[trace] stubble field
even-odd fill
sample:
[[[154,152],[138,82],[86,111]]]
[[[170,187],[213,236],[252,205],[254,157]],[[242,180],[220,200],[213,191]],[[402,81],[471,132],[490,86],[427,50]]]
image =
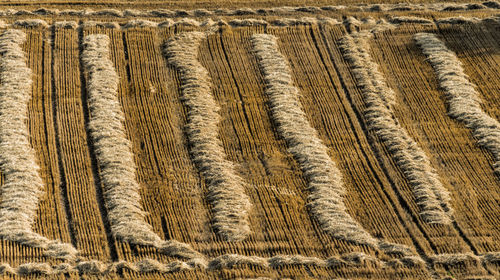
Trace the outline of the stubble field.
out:
[[[497,2],[408,6],[330,6],[271,9],[264,3],[247,10],[230,7],[223,11],[197,6],[157,10],[156,2],[143,5],[112,3],[106,8],[91,3],[69,6],[53,2],[44,4],[45,11],[21,2],[11,5],[2,2],[0,41],[0,232],[0,277],[7,279],[43,278],[70,279],[247,279],[259,277],[305,279],[495,279],[500,277],[500,96],[500,27]]]

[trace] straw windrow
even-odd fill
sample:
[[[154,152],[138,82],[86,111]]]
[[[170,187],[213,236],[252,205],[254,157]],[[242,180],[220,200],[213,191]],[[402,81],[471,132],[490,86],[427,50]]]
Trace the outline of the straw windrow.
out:
[[[319,221],[321,228],[336,238],[360,244],[369,245],[375,247],[377,241],[367,232],[347,213],[343,200],[345,189],[342,182],[340,171],[327,153],[327,148],[318,137],[316,131],[310,124],[301,107],[299,97],[299,91],[293,84],[288,63],[278,49],[277,40],[275,36],[264,34],[256,34],[251,37],[254,51],[256,55],[265,80],[265,90],[269,98],[273,118],[277,126],[278,131],[287,143],[288,149],[298,162],[308,182],[309,194],[308,198],[312,216]]]
[[[434,69],[439,81],[440,86],[445,92],[448,105],[448,115],[453,118],[463,123],[467,128],[471,129],[474,137],[478,140],[478,144],[487,150],[493,155],[494,161],[493,167],[496,174],[500,177],[500,123],[495,119],[487,115],[482,109],[480,95],[476,90],[474,86],[469,80],[463,69],[462,64],[454,53],[447,48],[446,46],[436,35],[427,33],[419,33],[414,36],[417,43],[421,48],[423,52]]]
[[[153,246],[159,249],[161,253],[189,259],[197,259],[201,261],[203,257],[188,245],[174,240],[163,241],[153,230],[151,226],[145,220],[145,213],[140,202],[141,198],[139,192],[140,187],[135,177],[136,167],[131,150],[130,141],[127,139],[123,123],[124,115],[117,95],[119,78],[109,57],[109,37],[105,35],[90,35],[84,38],[84,48],[82,56],[83,64],[88,75],[87,86],[89,107],[91,111],[89,125],[90,133],[93,139],[102,182],[104,190],[104,198],[112,233],[117,239],[139,245]]]
[[[341,49],[345,58],[349,63],[359,86],[366,106],[365,117],[369,127],[383,142],[392,156],[394,161],[402,171],[412,187],[414,196],[420,208],[420,215],[425,222],[430,223],[447,224],[451,223],[453,211],[449,203],[450,199],[448,191],[442,185],[436,172],[432,167],[427,156],[395,118],[392,107],[395,103],[394,92],[387,84],[384,78],[378,69],[378,65],[374,62],[369,53],[369,45],[366,38],[370,36],[366,31],[345,36],[341,42]]]
[[[28,103],[31,98],[32,72],[26,65],[25,54],[19,46],[25,42],[26,36],[24,32],[17,30],[7,30],[0,37],[0,167],[5,179],[0,188],[0,238],[16,242],[29,246],[43,249],[46,256],[70,260],[76,256],[77,252],[73,245],[48,239],[32,231],[31,227],[34,222],[37,212],[39,199],[43,195],[44,185],[39,173],[40,168],[36,161],[36,154],[29,141],[29,131],[27,126],[28,116]]]
[[[218,137],[220,116],[218,113],[219,107],[211,93],[211,82],[207,71],[198,60],[198,48],[201,40],[205,37],[205,33],[195,32],[181,33],[170,40],[166,43],[165,52],[169,63],[179,71],[182,84],[182,97],[184,105],[188,108],[187,138],[190,144],[190,153],[193,160],[206,181],[208,186],[208,199],[212,206],[213,219],[214,227],[225,240],[232,241],[239,241],[244,239],[250,232],[248,217],[251,206],[250,200],[245,192],[245,184],[242,178],[235,173],[233,163],[227,160],[221,141]]]

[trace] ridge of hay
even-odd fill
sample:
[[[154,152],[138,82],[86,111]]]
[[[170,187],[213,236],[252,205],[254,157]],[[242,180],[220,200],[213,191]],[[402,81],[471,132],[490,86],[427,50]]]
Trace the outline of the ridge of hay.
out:
[[[462,64],[457,57],[436,35],[428,33],[419,33],[414,35],[414,39],[427,57],[427,59],[433,68],[438,78],[440,87],[445,91],[448,108],[448,115],[453,118],[463,123],[467,128],[471,129],[473,135],[477,140],[479,145],[487,150],[493,155],[494,161],[493,167],[496,174],[500,177],[500,123],[496,120],[485,113],[482,109],[480,95],[476,90],[473,84],[469,81],[468,76],[464,71]]]
[[[21,48],[26,39],[25,33],[18,30],[7,30],[0,37],[0,167],[4,176],[4,181],[0,188],[0,238],[16,242],[29,246],[43,249],[46,256],[70,260],[76,256],[77,250],[70,244],[48,239],[32,231],[32,225],[36,217],[39,200],[44,191],[44,184],[39,173],[40,168],[36,161],[36,154],[29,141],[30,134],[27,126],[28,118],[28,103],[31,98],[32,72],[26,65],[25,54]]]
[[[113,262],[105,262],[97,260],[79,260],[73,263],[52,264],[40,262],[24,263],[15,268],[6,263],[0,263],[0,275],[18,275],[22,276],[39,275],[54,275],[72,273],[79,273],[82,275],[94,275],[101,276],[126,270],[131,272],[140,273],[168,273],[198,269],[203,270],[216,270],[239,269],[244,266],[264,268],[269,268],[277,270],[287,266],[301,266],[330,268],[349,267],[375,267],[379,268],[390,267],[408,268],[417,267],[423,268],[426,264],[423,260],[417,257],[407,257],[392,259],[386,262],[360,252],[355,252],[332,257],[324,259],[299,255],[277,255],[270,257],[247,256],[236,254],[229,254],[223,255],[210,259],[207,266],[201,266],[197,263],[192,262],[174,261],[166,263],[147,258],[135,262],[120,260]],[[457,257],[452,254],[448,255],[436,255],[431,257],[437,264],[448,258],[456,259],[449,264],[460,264],[460,262],[474,260],[479,261],[476,256],[468,255],[465,257]]]
[[[475,266],[479,266],[481,263],[481,258],[478,256],[468,253],[449,254],[443,253],[445,254],[440,254],[431,256],[430,259],[434,265],[440,265],[457,266],[462,265],[471,264]]]
[[[439,12],[484,10],[487,9],[493,10],[500,9],[500,3],[497,1],[486,1],[482,3],[459,3],[447,2],[439,3],[423,3],[419,4],[411,3],[383,4],[356,4],[348,6],[341,5],[311,6],[305,6],[291,7],[287,6],[264,8],[245,8],[227,9],[221,8],[213,10],[202,9],[186,10],[179,9],[175,10],[171,10],[162,8],[149,10],[123,9],[125,10],[105,8],[99,10],[85,9],[80,10],[74,9],[66,9],[62,10],[49,8],[38,8],[34,10],[12,9],[0,9],[0,16],[40,15],[43,16],[60,16],[69,15],[73,16],[104,17],[114,17],[118,18],[129,17],[155,17],[164,18],[187,17],[220,16],[270,15],[312,14],[316,14],[325,11],[336,11],[349,9],[362,12],[379,12],[402,11],[435,11]]]
[[[16,20],[12,25],[12,27],[32,28],[40,27],[45,28],[49,27],[48,23],[46,21],[39,19],[25,19],[23,20]]]
[[[384,78],[378,69],[378,65],[374,62],[369,53],[369,44],[366,38],[370,36],[365,32],[345,36],[341,42],[341,49],[344,57],[349,63],[353,73],[361,90],[363,99],[366,106],[365,116],[369,129],[375,132],[387,148],[397,165],[401,169],[412,188],[415,199],[420,208],[420,215],[425,222],[429,223],[450,224],[453,218],[453,211],[451,207],[449,193],[442,185],[436,172],[432,167],[427,156],[395,118],[392,108],[395,102],[394,92],[386,83]]]
[[[402,23],[412,23],[429,24],[433,24],[433,21],[429,19],[419,17],[411,16],[394,16],[390,18],[391,23],[401,24]]]
[[[434,23],[433,21],[425,18],[410,16],[396,16],[390,17],[388,22],[383,18],[376,20],[372,17],[367,17],[360,20],[350,16],[341,22],[335,18],[329,17],[310,17],[290,18],[284,17],[277,19],[272,19],[266,20],[259,18],[231,19],[227,22],[222,19],[213,20],[209,18],[201,21],[191,18],[182,18],[174,20],[169,18],[159,22],[142,19],[131,19],[125,22],[85,20],[80,23],[73,21],[57,21],[50,24],[40,19],[30,19],[18,20],[12,23],[7,23],[4,21],[0,21],[0,28],[51,28],[51,27],[72,29],[94,27],[101,27],[114,29],[147,28],[165,28],[177,26],[207,27],[226,26],[230,26],[235,28],[253,26],[275,26],[282,27],[302,25],[316,25],[327,24],[331,25],[344,24],[346,28],[352,32],[356,32],[361,30],[367,28],[373,33],[379,32],[394,28],[399,24],[411,23],[416,24],[430,24]],[[471,24],[496,23],[500,21],[500,17],[497,15],[483,18],[458,16],[458,17],[437,18],[434,22],[441,24]]]
[[[119,78],[109,57],[109,37],[105,35],[89,35],[84,38],[82,60],[85,70],[88,74],[87,85],[89,108],[91,112],[88,126],[95,146],[96,157],[99,167],[101,180],[104,190],[104,198],[112,233],[115,238],[134,244],[157,247],[161,253],[190,259],[203,257],[186,244],[172,240],[164,241],[154,232],[151,226],[145,220],[145,213],[140,202],[141,198],[139,192],[140,187],[135,177],[136,167],[131,150],[131,145],[126,135],[123,123],[124,115],[118,97],[118,90]]]
[[[441,18],[436,20],[437,23],[440,24],[476,24],[481,22],[481,19],[479,18],[473,17],[469,17],[457,16],[459,17],[455,17]]]
[[[327,148],[319,138],[315,129],[310,125],[300,104],[299,91],[293,84],[291,76],[291,71],[285,58],[279,51],[276,36],[264,34],[256,34],[251,37],[254,52],[258,59],[258,62],[265,79],[265,91],[269,98],[272,115],[279,133],[286,141],[288,149],[298,162],[308,182],[309,193],[308,197],[310,210],[313,217],[317,219],[322,229],[334,237],[355,243],[376,246],[376,240],[367,232],[347,213],[343,200],[345,189],[343,185],[340,172],[328,154]]]
[[[208,190],[208,201],[212,204],[213,224],[219,235],[229,241],[240,241],[246,238],[250,232],[248,217],[252,205],[249,198],[245,192],[245,183],[241,177],[235,173],[233,162],[228,161],[221,141],[218,136],[219,130],[218,126],[220,121],[219,107],[211,92],[212,84],[208,73],[198,60],[198,50],[201,40],[205,37],[205,33],[195,32],[187,32],[178,35],[167,41],[165,48],[165,54],[169,63],[179,71],[182,84],[181,88],[183,103],[188,109],[187,137],[190,144],[190,154],[199,171],[207,182]]]

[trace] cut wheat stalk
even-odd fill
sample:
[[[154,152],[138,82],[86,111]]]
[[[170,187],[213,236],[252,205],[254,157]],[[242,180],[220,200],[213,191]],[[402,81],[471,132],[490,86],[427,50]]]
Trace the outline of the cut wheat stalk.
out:
[[[27,126],[28,118],[28,104],[31,98],[32,72],[26,65],[25,54],[20,46],[27,40],[25,33],[18,30],[7,30],[0,37],[0,168],[4,175],[5,180],[0,187],[0,238],[37,248],[42,248],[46,256],[70,260],[75,258],[77,251],[72,245],[54,240],[50,240],[32,231],[32,226],[36,217],[39,200],[44,191],[44,184],[39,173],[40,168],[36,161],[35,151],[32,147],[29,140],[29,131]]]
[[[493,156],[494,161],[493,165],[494,171],[500,178],[500,123],[495,119],[486,114],[481,107],[481,101],[480,94],[475,90],[475,85],[471,83],[460,62],[455,53],[448,49],[444,43],[434,34],[426,33],[420,33],[413,35],[416,42],[421,48],[427,59],[434,69],[439,81],[440,87],[445,91],[448,108],[448,115],[453,118],[461,122],[468,128],[472,130],[472,134],[477,140],[479,145],[489,151]]]
[[[205,33],[195,32],[186,32],[178,35],[167,41],[165,48],[165,53],[169,63],[179,71],[182,84],[181,90],[183,103],[188,109],[187,137],[190,144],[190,153],[195,164],[207,183],[208,189],[208,201],[212,204],[213,222],[214,226],[218,233],[227,241],[240,241],[247,237],[250,232],[248,217],[251,207],[251,202],[245,191],[245,183],[241,177],[237,175],[232,162],[228,161],[220,139],[218,138],[220,117],[218,113],[219,107],[211,92],[212,84],[208,73],[198,60],[198,50],[201,40],[205,37]]]
[[[203,262],[203,257],[188,245],[174,240],[163,241],[154,231],[151,226],[145,220],[145,213],[140,202],[141,198],[139,193],[140,187],[135,177],[136,167],[131,150],[131,144],[127,138],[123,123],[124,115],[118,97],[119,78],[110,59],[109,40],[108,35],[89,35],[84,38],[83,45],[82,61],[88,77],[87,81],[88,101],[90,111],[89,130],[94,143],[97,161],[99,166],[99,173],[104,190],[104,198],[112,234],[117,239],[139,245],[157,247],[161,253]]]
[[[293,85],[291,71],[285,58],[279,51],[276,36],[264,34],[256,34],[251,37],[254,51],[265,80],[265,92],[269,98],[272,116],[279,133],[286,141],[288,149],[298,162],[308,182],[309,195],[308,200],[312,215],[319,223],[322,229],[334,237],[359,244],[363,244],[375,247],[377,242],[367,231],[346,212],[346,208],[343,202],[345,192],[340,171],[328,154],[327,148],[319,138],[316,131],[308,121],[301,107],[299,97],[299,90]]]
[[[419,214],[426,223],[449,224],[453,221],[453,210],[451,206],[449,193],[441,183],[437,173],[431,165],[427,156],[396,119],[392,108],[395,103],[395,95],[393,91],[387,84],[384,77],[378,70],[379,66],[374,62],[369,53],[369,44],[367,40],[371,35],[366,32],[362,32],[344,36],[340,46],[344,57],[350,65],[362,95],[366,108],[364,115],[367,121],[368,126],[383,142],[397,166],[401,169],[412,188],[415,199],[420,209]]]

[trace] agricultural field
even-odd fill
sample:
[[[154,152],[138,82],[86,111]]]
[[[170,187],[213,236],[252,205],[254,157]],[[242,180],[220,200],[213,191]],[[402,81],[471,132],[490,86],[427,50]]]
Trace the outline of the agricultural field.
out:
[[[217,8],[207,1],[57,1],[38,2],[5,0],[0,2],[0,279],[500,279],[500,2],[385,1],[360,1],[358,5],[344,1],[221,1]]]

